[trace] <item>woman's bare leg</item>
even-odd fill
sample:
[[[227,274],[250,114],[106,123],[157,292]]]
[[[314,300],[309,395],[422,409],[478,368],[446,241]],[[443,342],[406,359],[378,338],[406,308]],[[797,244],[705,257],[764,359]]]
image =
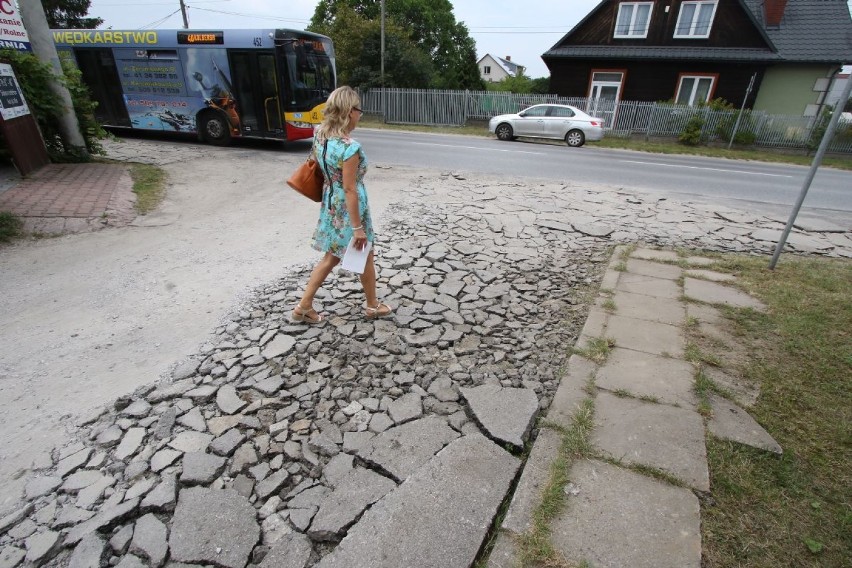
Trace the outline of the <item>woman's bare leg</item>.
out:
[[[374,307],[378,303],[376,291],[376,275],[374,261],[374,255],[372,251],[368,255],[364,271],[360,277],[368,307]]]
[[[299,303],[299,307],[301,311],[306,311],[311,309],[315,295],[318,290],[335,266],[340,262],[340,259],[327,251],[324,256],[313,270],[306,286],[305,292]]]
[[[377,297],[376,288],[376,275],[373,252],[371,251],[368,257],[363,274],[361,276],[361,280],[365,295],[366,305],[365,315],[369,318],[384,317],[392,314],[392,308],[385,304],[380,303]]]

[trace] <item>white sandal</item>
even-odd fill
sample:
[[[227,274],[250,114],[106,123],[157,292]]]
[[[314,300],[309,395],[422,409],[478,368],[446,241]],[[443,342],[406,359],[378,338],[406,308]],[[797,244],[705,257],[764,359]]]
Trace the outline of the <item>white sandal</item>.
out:
[[[366,318],[371,319],[379,318],[388,316],[392,314],[393,310],[389,305],[380,302],[374,307],[365,306],[365,314]]]

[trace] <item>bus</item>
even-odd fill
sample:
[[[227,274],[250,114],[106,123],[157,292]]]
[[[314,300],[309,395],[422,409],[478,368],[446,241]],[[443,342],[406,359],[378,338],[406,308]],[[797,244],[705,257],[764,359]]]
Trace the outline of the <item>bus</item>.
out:
[[[235,137],[269,138],[284,140],[298,140],[312,137],[314,128],[322,119],[325,102],[336,84],[334,47],[329,37],[309,32],[285,29],[182,30],[51,30],[60,59],[70,59],[76,64],[97,105],[95,116],[102,125],[110,127],[197,134],[200,140],[217,145],[226,145]]]

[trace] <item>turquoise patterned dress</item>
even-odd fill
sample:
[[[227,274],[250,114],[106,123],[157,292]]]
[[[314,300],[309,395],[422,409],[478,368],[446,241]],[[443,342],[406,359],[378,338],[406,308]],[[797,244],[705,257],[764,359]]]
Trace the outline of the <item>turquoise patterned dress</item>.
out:
[[[328,140],[325,162],[323,162],[323,145],[315,137],[313,149],[316,158],[326,178],[319,220],[313,239],[313,248],[322,252],[329,252],[341,259],[353,235],[352,224],[346,205],[343,183],[343,162],[357,153],[360,157],[360,162],[356,176],[356,180],[361,222],[365,230],[368,241],[374,242],[374,237],[366,190],[363,180],[367,169],[367,160],[359,142],[353,139],[336,137]],[[328,176],[331,176],[331,184],[328,183]]]

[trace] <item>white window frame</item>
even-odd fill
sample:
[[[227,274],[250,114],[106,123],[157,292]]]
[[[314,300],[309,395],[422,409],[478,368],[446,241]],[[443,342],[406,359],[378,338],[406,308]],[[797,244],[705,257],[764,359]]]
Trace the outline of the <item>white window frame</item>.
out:
[[[489,65],[484,65],[483,68],[483,74],[488,75],[490,75],[491,71],[491,66]]]
[[[717,77],[716,75],[702,74],[689,75],[685,74],[679,77],[677,91],[674,99],[676,103],[679,100],[682,88],[684,79],[696,79],[693,85],[687,104],[689,106],[695,106],[696,102],[695,100],[696,92],[699,82],[698,80],[705,79],[711,79],[710,87],[707,92],[707,99],[699,102],[705,103],[708,102],[713,94]]]
[[[614,38],[624,38],[643,39],[647,37],[653,11],[654,2],[621,2],[615,22]],[[648,16],[643,34],[636,33],[636,19],[638,12],[637,8],[640,6],[648,6]],[[618,23],[621,19],[622,9],[628,6],[633,8],[628,29],[626,33],[619,33]]]
[[[685,1],[681,4],[677,22],[675,27],[674,38],[691,39],[704,39],[709,37],[715,17],[715,13],[718,6],[718,0],[692,0]],[[700,34],[695,33],[699,15],[702,7],[712,5],[712,10],[709,23],[706,34]],[[681,21],[684,16],[684,7],[691,5],[695,7],[689,27],[688,33],[679,35],[678,31],[681,27]]]

